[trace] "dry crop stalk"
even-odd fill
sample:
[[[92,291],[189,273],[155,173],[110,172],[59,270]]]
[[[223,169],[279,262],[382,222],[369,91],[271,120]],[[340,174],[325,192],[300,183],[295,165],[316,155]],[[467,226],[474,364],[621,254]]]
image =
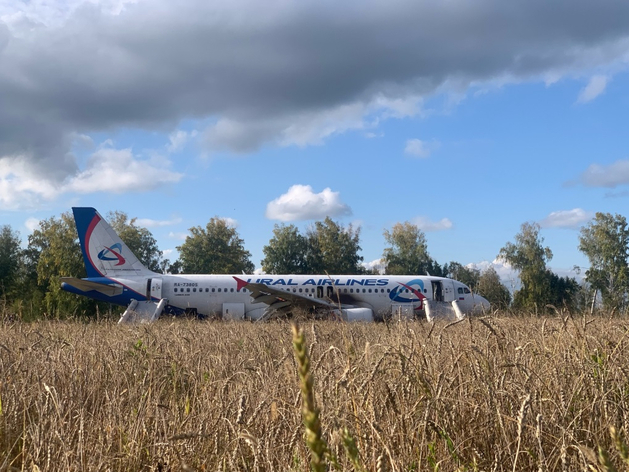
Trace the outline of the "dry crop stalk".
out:
[[[303,421],[305,428],[306,443],[311,453],[311,467],[314,472],[323,472],[327,469],[324,460],[324,455],[327,449],[327,445],[321,436],[321,427],[319,415],[319,409],[315,406],[314,395],[314,384],[312,375],[310,371],[310,361],[303,331],[295,324],[292,325],[293,337],[293,347],[298,368],[298,372],[303,405],[302,410]]]

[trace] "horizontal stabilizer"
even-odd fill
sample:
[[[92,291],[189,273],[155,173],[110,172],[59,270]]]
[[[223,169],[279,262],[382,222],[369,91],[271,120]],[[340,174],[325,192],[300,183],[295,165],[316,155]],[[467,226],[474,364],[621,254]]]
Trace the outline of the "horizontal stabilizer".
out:
[[[70,277],[61,277],[60,281],[83,292],[96,291],[107,296],[113,296],[121,294],[123,291],[122,285],[116,284],[106,284]]]

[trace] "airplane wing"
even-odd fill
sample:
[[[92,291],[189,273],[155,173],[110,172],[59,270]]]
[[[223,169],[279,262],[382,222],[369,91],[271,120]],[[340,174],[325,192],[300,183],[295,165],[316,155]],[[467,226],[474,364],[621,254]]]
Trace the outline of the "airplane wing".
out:
[[[270,314],[274,311],[279,310],[287,310],[291,308],[299,307],[307,309],[312,308],[339,309],[339,304],[318,298],[312,298],[304,295],[275,288],[259,283],[251,283],[234,276],[234,278],[237,282],[237,286],[238,290],[245,288],[251,292],[251,296],[254,300],[254,303],[264,303],[268,306],[264,318],[268,317],[266,313]],[[342,308],[347,308],[349,305],[342,305]]]
[[[61,277],[60,281],[77,289],[85,292],[90,291],[96,291],[108,296],[114,296],[122,293],[123,289],[122,285],[116,284],[105,284],[72,277]]]

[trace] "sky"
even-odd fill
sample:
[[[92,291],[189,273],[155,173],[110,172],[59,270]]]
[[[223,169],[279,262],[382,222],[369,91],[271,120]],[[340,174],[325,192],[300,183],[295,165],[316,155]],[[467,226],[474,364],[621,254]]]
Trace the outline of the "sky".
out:
[[[410,221],[425,232],[431,256],[441,264],[454,261],[483,268],[493,265],[506,278],[510,272],[496,258],[503,245],[513,240],[523,222],[538,222],[544,242],[555,255],[548,265],[561,275],[575,275],[574,265],[587,269],[588,261],[578,250],[579,229],[601,211],[629,216],[629,3],[625,0],[515,0],[350,0],[343,2],[296,0],[187,0],[180,2],[161,0],[0,0],[0,225],[8,224],[26,239],[38,222],[80,206],[94,206],[102,215],[121,210],[152,232],[166,256],[173,261],[191,226],[205,226],[212,216],[226,218],[237,230],[258,269],[275,224],[295,224],[303,231],[328,216],[346,226],[360,227],[363,262],[374,265],[386,247],[383,232],[398,222]]]

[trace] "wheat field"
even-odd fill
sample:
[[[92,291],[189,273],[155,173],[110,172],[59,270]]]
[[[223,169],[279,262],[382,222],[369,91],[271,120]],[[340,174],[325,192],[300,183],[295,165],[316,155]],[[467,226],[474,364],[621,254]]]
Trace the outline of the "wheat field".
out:
[[[380,324],[303,321],[295,334],[287,322],[256,324],[163,319],[152,325],[118,326],[114,322],[44,321],[31,323],[7,322],[0,324],[0,471],[179,471],[293,471],[322,470],[392,471],[455,470],[504,471],[628,470],[629,458],[624,435],[629,429],[629,397],[628,322],[619,318],[558,316],[548,318],[493,316],[452,323],[407,322]],[[319,426],[309,424],[308,408]]]

